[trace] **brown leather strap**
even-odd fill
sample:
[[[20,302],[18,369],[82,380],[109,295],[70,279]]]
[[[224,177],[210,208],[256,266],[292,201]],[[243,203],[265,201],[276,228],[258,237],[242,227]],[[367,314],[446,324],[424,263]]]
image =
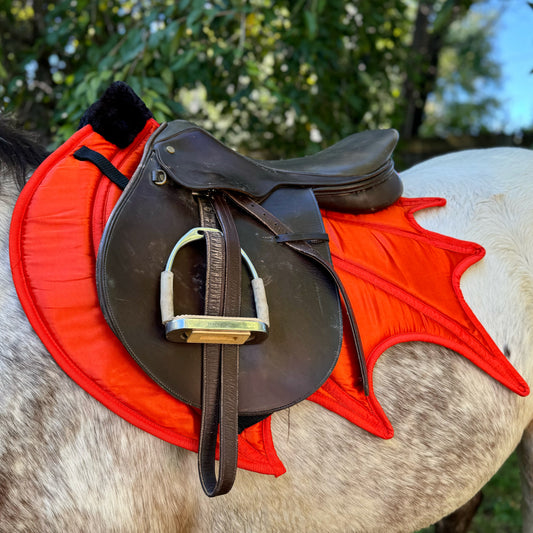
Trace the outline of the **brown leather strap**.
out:
[[[321,257],[309,243],[302,241],[293,241],[286,239],[282,242],[298,252],[307,256],[322,266],[331,276],[338,290],[342,297],[350,326],[350,328],[356,351],[359,366],[361,374],[362,384],[365,395],[369,395],[368,377],[365,358],[361,340],[357,324],[351,303],[342,282],[335,271],[332,265]],[[237,205],[260,222],[276,236],[290,234],[291,230],[281,221],[266,209],[249,197],[241,194],[226,192],[227,196]]]
[[[238,449],[238,374],[239,351],[237,345],[204,344],[202,351],[203,362],[202,369],[202,411],[198,463],[200,478],[205,493],[211,497],[227,493],[233,485],[236,476]],[[223,198],[220,196],[212,203],[200,198],[199,203],[202,227],[217,227],[213,208],[214,206],[223,233],[206,233],[207,257],[205,299],[205,314],[215,315],[238,316],[240,309],[240,277],[241,269],[240,246],[237,232],[229,209]],[[218,480],[215,470],[215,460],[218,429],[220,424],[220,461]]]
[[[219,416],[218,406],[220,391],[220,345],[204,344],[202,348],[202,381],[201,402],[202,408],[198,456],[198,465],[200,480],[205,493],[212,496],[218,490],[216,486],[215,461]],[[205,301],[204,314],[209,315],[218,315],[222,314],[223,294],[223,274],[225,270],[225,260],[223,236],[219,233],[206,232],[205,236],[206,244],[206,264]],[[198,198],[201,226],[206,227],[217,227],[215,214],[211,203],[202,198]]]
[[[230,490],[235,479],[237,466],[238,452],[238,401],[239,345],[222,345],[220,405],[220,463],[219,482],[221,486],[219,494],[224,494]],[[237,229],[228,205],[224,196],[220,194],[215,197],[215,206],[218,218],[225,242],[225,280],[223,316],[239,316],[241,305],[241,249]]]
[[[302,241],[313,241],[317,242],[322,241],[329,242],[329,236],[325,233],[312,233],[294,232],[292,233],[276,235],[276,242]]]

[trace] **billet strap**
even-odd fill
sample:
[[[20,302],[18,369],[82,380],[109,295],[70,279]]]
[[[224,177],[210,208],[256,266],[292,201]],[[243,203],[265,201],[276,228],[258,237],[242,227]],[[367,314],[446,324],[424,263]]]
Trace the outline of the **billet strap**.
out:
[[[202,348],[202,409],[198,461],[199,475],[204,492],[211,497],[227,493],[232,487],[236,476],[238,452],[238,391],[239,349],[238,345],[224,344],[204,344]],[[222,232],[206,232],[206,265],[205,314],[220,316],[236,316],[240,313],[241,265],[241,253],[238,235],[231,213],[222,195],[216,195],[213,201],[198,198],[202,226],[217,227],[215,212]],[[220,457],[218,479],[215,470],[215,459],[218,429],[220,425]]]
[[[342,298],[349,322],[353,340],[357,355],[358,363],[361,374],[362,384],[365,395],[369,396],[369,388],[368,377],[365,358],[361,340],[355,316],[347,293],[342,282],[331,264],[323,259],[310,244],[299,239],[294,241],[289,239],[283,239],[279,242],[282,242],[296,251],[308,257],[316,262],[327,271],[333,280]],[[226,192],[227,197],[234,203],[261,223],[276,236],[283,236],[291,234],[291,229],[266,209],[249,197],[238,193],[232,193]]]

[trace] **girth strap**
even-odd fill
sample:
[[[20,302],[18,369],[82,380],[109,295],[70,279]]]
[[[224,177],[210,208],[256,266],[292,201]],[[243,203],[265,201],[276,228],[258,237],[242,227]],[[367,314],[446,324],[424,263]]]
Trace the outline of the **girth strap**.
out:
[[[332,265],[319,256],[313,247],[307,243],[300,240],[294,241],[282,238],[281,242],[318,263],[329,273],[342,297],[350,325],[351,332],[355,347],[360,371],[361,373],[362,384],[365,395],[369,396],[369,388],[367,371],[362,344],[358,328],[350,301],[342,282],[335,271]],[[280,220],[259,204],[249,197],[241,194],[226,192],[227,196],[239,207],[248,213],[270,230],[276,237],[290,234],[291,230]]]
[[[239,349],[238,345],[204,344],[202,348],[202,410],[198,462],[200,479],[205,493],[211,497],[227,493],[233,485],[236,475],[238,451],[238,387]],[[205,315],[238,316],[240,311],[241,267],[241,254],[238,233],[228,206],[223,196],[219,193],[212,202],[198,197],[201,223],[207,227],[217,227],[213,209],[214,208],[223,233],[206,232],[206,264]],[[218,480],[215,471],[215,459],[218,428],[220,424],[220,458]]]

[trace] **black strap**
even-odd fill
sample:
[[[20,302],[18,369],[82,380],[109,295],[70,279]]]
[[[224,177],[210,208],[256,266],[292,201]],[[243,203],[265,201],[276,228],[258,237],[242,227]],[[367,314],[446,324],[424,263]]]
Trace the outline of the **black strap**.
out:
[[[76,159],[82,161],[87,161],[92,163],[107,177],[121,189],[124,190],[129,182],[128,178],[123,174],[106,158],[101,154],[85,146],[82,146],[73,154]]]

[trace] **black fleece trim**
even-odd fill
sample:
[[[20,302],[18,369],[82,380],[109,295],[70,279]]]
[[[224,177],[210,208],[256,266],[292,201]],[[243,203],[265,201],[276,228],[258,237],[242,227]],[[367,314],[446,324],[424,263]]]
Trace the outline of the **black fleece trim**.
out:
[[[103,94],[100,99],[89,107],[80,120],[79,129],[88,124],[108,141],[121,148],[129,146],[144,127],[146,123],[153,115],[138,95],[124,82],[114,82]]]

